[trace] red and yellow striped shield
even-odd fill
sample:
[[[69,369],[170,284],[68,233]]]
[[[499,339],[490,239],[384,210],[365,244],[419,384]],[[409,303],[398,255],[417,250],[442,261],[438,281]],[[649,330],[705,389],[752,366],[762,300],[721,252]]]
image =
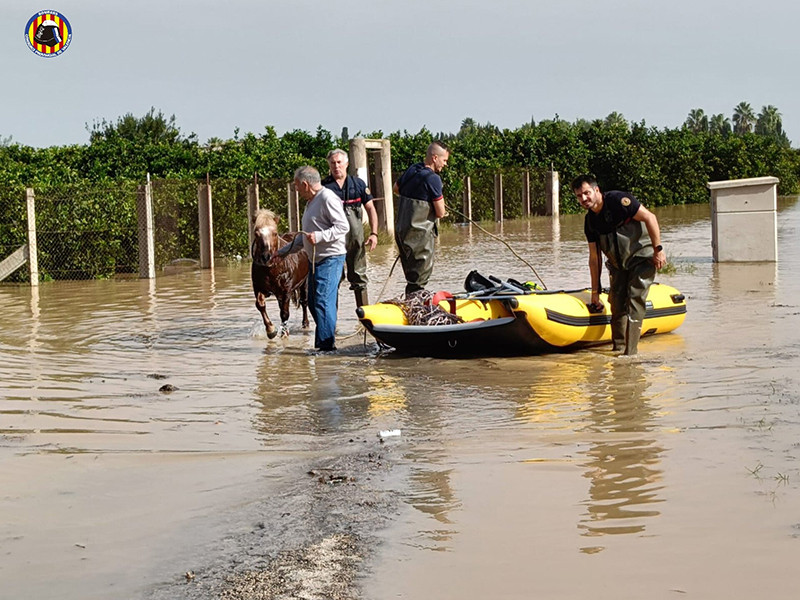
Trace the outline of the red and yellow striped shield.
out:
[[[68,20],[57,11],[45,10],[37,13],[30,18],[25,29],[25,37],[27,45],[35,54],[45,57],[53,57],[61,54],[69,47],[72,37],[72,28]]]

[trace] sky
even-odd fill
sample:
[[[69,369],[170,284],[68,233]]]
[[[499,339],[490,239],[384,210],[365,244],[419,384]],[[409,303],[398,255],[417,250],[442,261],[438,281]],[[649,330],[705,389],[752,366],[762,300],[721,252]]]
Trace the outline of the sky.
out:
[[[800,49],[800,1],[786,0],[735,3],[725,0],[343,0],[0,0],[0,138],[35,147],[86,144],[89,137],[87,127],[104,119],[113,122],[127,113],[142,116],[152,107],[175,119],[183,134],[195,133],[200,142],[273,128],[280,134],[297,129],[313,132],[320,126],[338,136],[345,125],[350,133],[409,131],[456,132],[466,117],[512,130],[529,121],[595,119],[616,111],[633,121],[661,128],[679,128],[693,107],[732,117],[734,106],[745,100],[758,113],[765,104],[778,107],[793,147],[800,146],[799,79],[793,69]],[[42,10],[57,10],[72,24],[72,42],[63,54],[48,59],[36,55],[25,45],[24,32],[29,18]]]

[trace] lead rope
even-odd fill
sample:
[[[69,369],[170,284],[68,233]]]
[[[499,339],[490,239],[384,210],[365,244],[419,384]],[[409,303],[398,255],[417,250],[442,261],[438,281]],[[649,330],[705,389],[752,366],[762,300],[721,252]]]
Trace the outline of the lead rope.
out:
[[[351,334],[341,337],[337,337],[338,340],[345,340],[355,336],[363,332],[364,338],[363,343],[366,348],[367,330],[359,323],[355,331]],[[378,297],[382,297],[386,287],[391,279],[395,267],[400,257],[398,255],[392,266],[382,289],[378,296]],[[312,275],[315,273],[315,266],[316,244],[312,244],[312,255],[310,268]],[[307,233],[303,231],[299,231],[295,234],[295,238],[299,235]]]
[[[363,344],[366,350],[367,338],[367,330],[359,323],[355,331],[346,336],[336,338],[340,340],[345,340],[361,333],[363,333]],[[378,298],[382,298],[388,284],[391,280],[392,275],[395,267],[400,258],[399,254],[395,260],[385,281],[377,297]]]

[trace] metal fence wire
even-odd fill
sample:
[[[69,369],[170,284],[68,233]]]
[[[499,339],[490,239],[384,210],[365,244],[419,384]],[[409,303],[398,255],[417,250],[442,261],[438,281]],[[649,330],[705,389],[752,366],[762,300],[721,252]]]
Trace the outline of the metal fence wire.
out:
[[[153,213],[155,267],[157,271],[184,259],[199,260],[199,229],[197,205],[197,196],[198,182],[194,180],[160,179],[151,182],[151,194]]]
[[[136,201],[136,185],[127,181],[103,185],[62,185],[35,189],[37,248],[40,277],[43,281],[57,279],[100,279],[123,275],[137,276],[138,270],[138,251]]]
[[[477,169],[470,173],[470,184],[472,207],[472,218],[476,221],[490,221],[496,219],[494,200],[496,175],[502,175],[503,198],[503,218],[508,219],[522,218],[523,214],[522,203],[525,171],[529,172],[529,184],[531,215],[543,215],[546,211],[546,179],[547,171],[543,169],[506,168],[501,170],[493,169]],[[446,179],[444,194],[446,203],[460,210],[465,186],[464,179]]]
[[[25,188],[21,186],[10,186],[8,187],[0,187],[0,260],[8,256],[27,243],[27,213],[25,199]],[[25,269],[18,269],[5,280],[11,282],[29,282],[28,273]]]
[[[139,251],[137,199],[145,187],[135,182],[113,182],[109,183],[58,185],[34,188],[35,201],[38,267],[41,280],[74,279],[101,279],[117,277],[137,277],[139,273]],[[171,266],[186,261],[197,263],[200,257],[200,228],[198,218],[198,186],[202,183],[196,180],[158,179],[150,183],[153,216],[155,269],[157,274]],[[249,259],[248,186],[254,182],[249,179],[218,179],[211,181],[214,255],[215,259]],[[0,261],[27,243],[27,214],[24,187],[7,187],[0,189]],[[473,219],[478,220],[494,220],[494,177],[497,171],[478,170],[471,177]],[[288,231],[287,181],[278,179],[258,179],[259,207],[269,209],[281,216],[280,229]],[[507,169],[503,172],[504,218],[516,218],[522,216],[523,169]],[[545,171],[530,169],[531,214],[543,214],[545,201]],[[464,185],[463,179],[453,180],[448,179],[445,193],[448,204],[460,208]],[[28,270],[20,267],[4,281],[29,282]]]
[[[40,280],[83,279],[100,279],[138,276],[139,264],[137,197],[143,187],[135,182],[118,182],[106,184],[82,184],[39,187],[34,189],[36,213],[37,251]],[[159,179],[151,182],[156,273],[177,263],[199,261],[198,180]],[[249,258],[248,186],[253,180],[219,179],[211,181],[214,246],[215,260]],[[27,243],[27,213],[24,187],[9,187],[0,190],[0,261]],[[258,180],[260,205],[282,215],[287,213],[286,181],[275,179]],[[4,281],[17,283],[30,281],[27,269],[20,268]],[[285,230],[288,225],[288,217],[280,221]]]

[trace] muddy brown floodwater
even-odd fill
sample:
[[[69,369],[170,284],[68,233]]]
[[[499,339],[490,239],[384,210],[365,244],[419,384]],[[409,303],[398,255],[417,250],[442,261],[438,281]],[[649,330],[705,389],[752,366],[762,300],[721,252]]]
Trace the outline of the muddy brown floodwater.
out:
[[[794,599],[800,596],[796,567],[800,552],[800,275],[800,203],[780,200],[778,264],[713,264],[709,205],[657,209],[665,248],[674,270],[657,278],[687,294],[688,316],[676,332],[642,340],[638,359],[617,358],[605,347],[558,355],[450,361],[377,355],[376,346],[357,334],[351,294],[341,291],[338,354],[317,356],[310,352],[314,339],[292,315],[289,340],[267,340],[252,301],[247,263],[221,266],[212,272],[187,271],[148,281],[46,283],[37,288],[0,285],[0,599],[209,598],[356,598],[375,599],[596,598]],[[589,281],[581,215],[489,225],[533,264],[550,289],[579,287]],[[469,269],[504,277],[535,278],[526,266],[476,228],[458,227],[442,233],[433,286],[458,292]],[[390,247],[381,247],[370,258],[371,296],[396,297],[404,287]],[[379,442],[377,432],[397,428],[402,435]]]

